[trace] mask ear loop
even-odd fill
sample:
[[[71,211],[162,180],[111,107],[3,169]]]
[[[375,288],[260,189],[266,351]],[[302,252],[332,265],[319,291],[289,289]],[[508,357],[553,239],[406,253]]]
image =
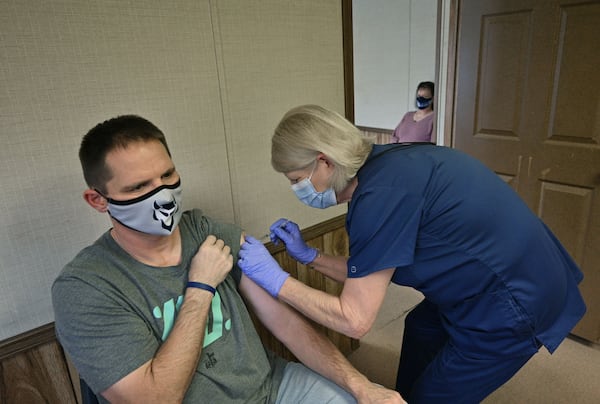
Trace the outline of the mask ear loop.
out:
[[[111,203],[112,199],[106,196],[96,188],[93,188],[93,190],[97,192],[100,195],[107,200],[107,202]]]
[[[311,173],[308,178],[309,182],[312,178],[312,174],[313,175],[318,163],[318,160],[315,160],[315,163],[311,172]]]

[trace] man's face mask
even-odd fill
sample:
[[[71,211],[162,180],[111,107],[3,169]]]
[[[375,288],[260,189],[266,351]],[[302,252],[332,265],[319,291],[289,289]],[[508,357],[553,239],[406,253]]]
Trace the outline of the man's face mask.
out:
[[[317,192],[311,181],[312,176],[316,167],[316,161],[310,176],[296,183],[291,185],[293,191],[301,202],[311,207],[323,209],[337,205],[337,201],[335,192],[331,187],[322,192]]]
[[[418,109],[425,109],[430,106],[431,102],[432,102],[432,98],[427,98],[418,96],[416,99],[416,105]]]
[[[170,235],[179,223],[182,213],[181,199],[182,195],[181,181],[179,179],[175,184],[161,186],[140,197],[124,201],[118,201],[110,198],[106,198],[108,202],[108,211],[110,216],[126,227],[145,233],[155,235]]]

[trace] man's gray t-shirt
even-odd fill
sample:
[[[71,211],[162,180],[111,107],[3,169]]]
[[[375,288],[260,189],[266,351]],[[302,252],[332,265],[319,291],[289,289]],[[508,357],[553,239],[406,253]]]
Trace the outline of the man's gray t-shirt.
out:
[[[179,226],[182,240],[182,257],[180,265],[169,267],[153,267],[138,262],[120,247],[107,232],[92,245],[81,251],[62,271],[53,284],[52,291],[56,331],[59,340],[73,361],[81,376],[97,393],[105,390],[152,358],[172,329],[178,311],[182,303],[190,262],[205,238],[212,234],[229,244],[235,263],[239,249],[241,230],[235,225],[220,223],[204,216],[200,210],[184,212]],[[199,363],[185,399],[186,402],[238,402],[263,403],[275,401],[285,362],[272,356],[265,351],[237,287],[241,273],[235,265],[233,270],[217,288],[207,322],[203,347]]]

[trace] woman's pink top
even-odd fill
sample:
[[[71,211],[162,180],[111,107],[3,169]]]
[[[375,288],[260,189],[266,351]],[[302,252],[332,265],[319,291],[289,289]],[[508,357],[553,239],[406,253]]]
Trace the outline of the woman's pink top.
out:
[[[416,111],[410,111],[405,114],[400,122],[394,130],[391,139],[391,143],[418,142],[432,142],[433,121],[434,113],[431,113],[419,121],[415,121],[413,118]]]

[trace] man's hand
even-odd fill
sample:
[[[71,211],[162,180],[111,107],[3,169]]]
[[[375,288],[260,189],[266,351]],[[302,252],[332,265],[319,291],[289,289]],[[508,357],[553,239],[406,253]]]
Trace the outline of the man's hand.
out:
[[[189,281],[199,282],[207,284],[216,288],[222,282],[233,267],[233,256],[232,258],[230,247],[226,245],[223,240],[217,238],[213,235],[209,235],[201,245],[192,260],[188,277]]]
[[[314,261],[317,256],[318,252],[316,248],[310,247],[306,244],[301,235],[300,230],[297,224],[286,219],[279,219],[270,226],[270,239],[274,244],[278,244],[279,241],[283,241],[290,256],[301,263],[305,265]]]
[[[374,383],[370,383],[370,385],[364,392],[360,397],[356,397],[359,404],[406,404],[406,402],[401,396],[398,392],[386,388],[380,385]]]
[[[268,292],[274,297],[277,297],[282,286],[285,281],[290,275],[281,269],[279,265],[260,241],[250,236],[245,236],[246,241],[241,247],[239,254],[238,266],[240,267],[245,275]]]

